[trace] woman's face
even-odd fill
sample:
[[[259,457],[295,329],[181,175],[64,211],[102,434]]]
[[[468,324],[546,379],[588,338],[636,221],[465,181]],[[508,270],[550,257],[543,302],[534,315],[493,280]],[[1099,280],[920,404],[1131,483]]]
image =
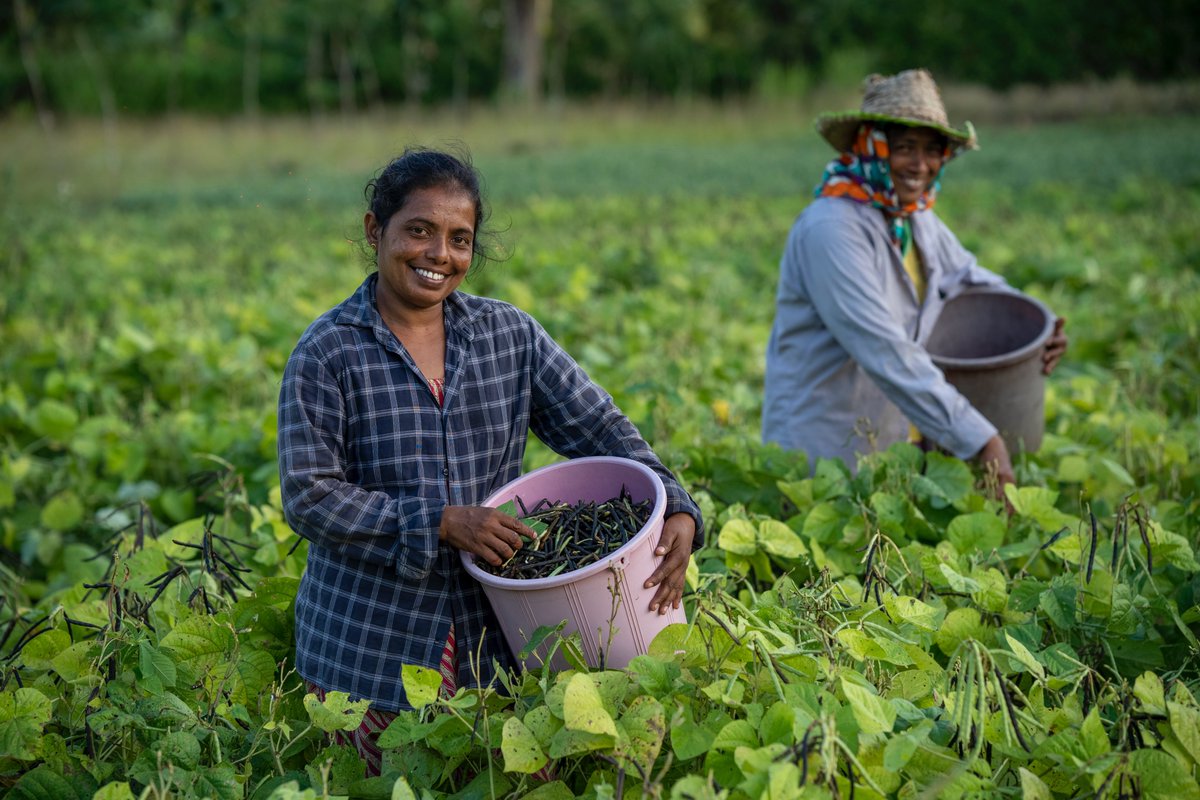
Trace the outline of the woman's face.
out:
[[[888,133],[889,163],[892,179],[900,204],[905,205],[916,202],[922,193],[929,188],[942,166],[945,147],[945,137],[931,128],[921,128],[899,127]]]
[[[363,222],[367,239],[376,250],[379,275],[377,302],[380,310],[422,310],[437,306],[460,285],[472,262],[476,207],[470,195],[456,184],[413,190],[403,205],[381,228],[373,212],[368,211]]]

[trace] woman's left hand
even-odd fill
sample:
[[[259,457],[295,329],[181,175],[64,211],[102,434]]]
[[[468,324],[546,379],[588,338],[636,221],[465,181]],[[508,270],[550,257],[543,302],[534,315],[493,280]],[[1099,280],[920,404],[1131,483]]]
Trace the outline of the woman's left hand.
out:
[[[1063,332],[1065,318],[1056,318],[1053,331],[1046,344],[1043,356],[1043,374],[1050,375],[1067,349],[1068,345],[1068,338]]]
[[[689,514],[681,512],[672,515],[665,520],[662,534],[655,552],[657,556],[663,557],[663,561],[643,585],[647,589],[658,586],[648,608],[664,616],[670,608],[679,609],[685,582],[685,574],[690,557],[696,528],[694,518]]]

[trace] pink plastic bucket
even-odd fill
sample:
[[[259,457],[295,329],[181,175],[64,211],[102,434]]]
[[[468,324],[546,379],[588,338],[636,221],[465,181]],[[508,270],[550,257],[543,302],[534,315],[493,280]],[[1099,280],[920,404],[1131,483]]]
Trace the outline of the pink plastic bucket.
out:
[[[467,572],[480,582],[495,611],[508,644],[516,658],[538,626],[556,626],[565,621],[564,636],[575,631],[581,636],[585,660],[594,668],[623,668],[637,655],[646,653],[653,637],[670,623],[687,623],[682,607],[661,615],[647,608],[657,588],[647,590],[642,586],[662,560],[654,554],[663,526],[667,494],[658,474],[637,461],[617,457],[587,457],[550,465],[521,476],[491,495],[482,505],[495,508],[519,495],[528,507],[545,497],[553,503],[603,502],[618,495],[623,485],[635,502],[654,500],[649,520],[627,544],[594,564],[549,578],[518,580],[497,577],[476,567],[472,554],[460,553]],[[527,668],[539,669],[548,648],[544,645],[524,662]],[[564,670],[569,665],[556,653],[551,667]]]

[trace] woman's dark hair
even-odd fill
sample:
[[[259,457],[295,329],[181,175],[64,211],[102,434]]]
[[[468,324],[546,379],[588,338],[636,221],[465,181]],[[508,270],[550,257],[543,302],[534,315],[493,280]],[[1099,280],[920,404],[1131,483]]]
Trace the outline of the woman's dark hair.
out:
[[[364,193],[369,209],[374,215],[381,229],[385,228],[393,215],[401,209],[412,192],[433,187],[454,186],[465,192],[474,203],[475,210],[473,246],[473,267],[489,259],[490,253],[486,244],[492,237],[483,229],[490,213],[482,194],[481,177],[465,149],[456,154],[420,147],[408,147],[367,183]]]

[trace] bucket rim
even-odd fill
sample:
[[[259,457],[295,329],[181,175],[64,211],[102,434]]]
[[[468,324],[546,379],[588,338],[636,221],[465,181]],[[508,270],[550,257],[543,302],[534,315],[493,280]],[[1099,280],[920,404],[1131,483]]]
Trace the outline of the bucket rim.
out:
[[[1018,298],[1041,312],[1044,321],[1042,329],[1037,336],[1025,346],[1001,355],[975,358],[963,358],[930,354],[933,361],[939,368],[967,371],[981,371],[1001,368],[1024,362],[1042,349],[1052,334],[1056,317],[1044,303],[1022,292],[988,290],[967,291],[948,300],[946,305],[961,297],[985,295]]]
[[[500,498],[512,492],[513,485],[544,473],[566,469],[578,469],[581,465],[604,463],[618,465],[632,469],[649,478],[654,488],[654,501],[649,520],[624,544],[614,552],[585,567],[548,578],[512,579],[493,575],[476,566],[474,553],[459,551],[462,564],[469,575],[485,586],[510,591],[530,591],[550,589],[579,581],[605,570],[624,557],[650,533],[650,529],[663,520],[667,501],[665,487],[660,476],[644,464],[633,459],[617,456],[588,456],[570,459],[541,467],[519,476],[498,489],[482,502],[482,506],[495,508],[501,504]]]

